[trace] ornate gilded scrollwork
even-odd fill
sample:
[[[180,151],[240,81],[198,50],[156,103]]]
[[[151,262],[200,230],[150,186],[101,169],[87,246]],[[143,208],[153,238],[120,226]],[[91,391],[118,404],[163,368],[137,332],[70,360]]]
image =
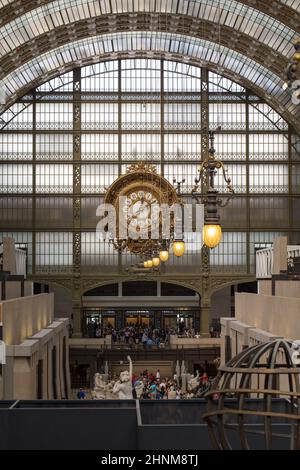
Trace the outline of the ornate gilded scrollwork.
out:
[[[104,202],[107,204],[111,204],[115,207],[117,219],[116,228],[116,237],[111,239],[114,247],[119,251],[127,250],[136,254],[144,254],[158,247],[159,240],[153,239],[151,234],[153,207],[165,205],[171,206],[176,203],[181,203],[174,187],[164,178],[158,174],[155,166],[144,162],[138,162],[129,166],[125,174],[119,178],[107,189]],[[131,227],[138,233],[135,238],[125,238],[120,235]],[[170,229],[171,233],[174,226],[173,214],[170,219]],[[161,232],[161,223],[162,217],[160,213],[158,220]],[[121,206],[121,197],[125,199],[126,204]],[[124,218],[119,215],[124,211]]]

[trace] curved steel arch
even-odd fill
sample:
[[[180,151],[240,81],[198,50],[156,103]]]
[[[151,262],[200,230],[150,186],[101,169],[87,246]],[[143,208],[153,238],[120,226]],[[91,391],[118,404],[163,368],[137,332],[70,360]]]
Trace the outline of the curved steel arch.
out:
[[[219,43],[231,49],[250,57],[260,64],[268,67],[268,69],[285,80],[284,71],[288,64],[288,58],[267,45],[261,43],[255,39],[251,39],[251,47],[249,47],[249,36],[230,27],[222,25],[219,30],[213,22],[207,20],[187,18],[181,15],[170,15],[160,20],[160,14],[149,14],[137,13],[134,17],[130,14],[106,15],[95,17],[90,20],[84,19],[71,23],[67,26],[59,26],[52,30],[50,40],[48,31],[31,39],[19,46],[16,51],[4,54],[0,52],[0,79],[12,72],[19,66],[34,58],[51,50],[54,46],[58,47],[67,44],[73,35],[77,40],[84,39],[96,35],[130,31],[150,31],[175,33]]]
[[[262,0],[233,0],[229,2],[224,0],[168,0],[141,2],[131,2],[120,0],[113,2],[100,2],[96,0],[27,0],[25,5],[20,5],[19,1],[12,1],[1,10],[0,35],[1,40],[1,30],[9,32],[9,28],[2,27],[10,24],[11,31],[20,31],[21,43],[28,32],[30,37],[36,32],[38,33],[37,28],[30,28],[30,21],[41,21],[41,27],[49,31],[52,26],[56,27],[60,24],[67,24],[70,16],[80,19],[106,14],[136,13],[141,12],[168,14],[173,13],[206,18],[211,15],[213,21],[226,23],[233,22],[236,29],[243,28],[248,29],[249,35],[257,33],[263,37],[262,28],[253,28],[249,28],[249,21],[253,26],[259,25],[266,29],[270,29],[288,40],[289,33],[288,29],[296,31],[300,28],[300,17],[296,9],[291,8],[285,3],[275,0],[270,4]],[[282,26],[287,26],[285,33]],[[19,40],[18,35],[16,35],[17,44]],[[239,21],[243,17],[246,21]],[[265,36],[262,40],[269,40]]]
[[[150,0],[144,4],[119,0],[118,2],[99,2],[95,0],[54,0],[34,7],[34,2],[28,1],[32,8],[27,12],[20,9],[20,15],[0,27],[0,69],[3,77],[34,57],[38,56],[51,48],[55,48],[69,41],[98,34],[111,33],[117,30],[128,30],[135,31],[148,28],[140,24],[143,17],[142,23],[149,24],[148,29],[155,31],[163,30],[199,37],[218,42],[218,36],[231,49],[239,51],[250,57],[262,62],[271,70],[282,73],[285,66],[284,58],[293,52],[291,41],[300,27],[300,15],[295,13],[289,16],[293,21],[294,29],[279,21],[276,14],[273,19],[269,14],[249,6],[250,0],[246,2],[219,0],[198,0],[163,0],[159,3]]]
[[[300,12],[300,4],[299,0],[292,0],[292,4],[288,4],[289,0],[274,0],[270,3],[263,0],[238,0],[238,2],[262,12],[269,16],[279,20],[281,22],[292,28],[297,29],[297,25],[299,25],[298,19],[294,17],[295,12]],[[19,0],[0,0],[0,26],[1,26],[41,6],[47,5],[53,2],[53,0],[26,0],[25,4],[20,2]],[[180,0],[175,0],[179,3]]]
[[[44,82],[73,68],[119,57],[160,57],[200,66],[204,65],[251,90],[263,99],[280,114],[300,133],[300,109],[291,103],[289,94],[282,90],[280,78],[256,62],[240,54],[221,46],[220,50],[221,56],[216,55],[215,44],[208,41],[203,41],[169,33],[126,32],[123,33],[104,35],[73,42],[65,46],[55,49],[20,67],[0,82],[0,87],[7,90],[7,102],[2,111],[10,106],[20,96]]]

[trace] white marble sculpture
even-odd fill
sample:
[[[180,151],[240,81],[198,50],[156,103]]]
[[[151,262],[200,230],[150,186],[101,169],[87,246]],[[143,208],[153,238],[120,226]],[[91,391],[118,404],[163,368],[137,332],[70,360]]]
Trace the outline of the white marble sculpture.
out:
[[[188,382],[187,389],[190,392],[194,392],[198,389],[199,385],[199,373],[197,370],[197,374],[196,377],[193,376],[193,374]]]
[[[127,358],[129,362],[129,371],[123,371],[120,373],[120,377],[118,381],[114,384],[113,391],[114,394],[118,394],[118,398],[121,399],[133,399],[132,388],[132,361],[129,355]]]
[[[106,392],[107,384],[104,383],[102,375],[98,373],[97,372],[94,376],[94,386],[93,395],[95,399],[105,399],[106,397]]]

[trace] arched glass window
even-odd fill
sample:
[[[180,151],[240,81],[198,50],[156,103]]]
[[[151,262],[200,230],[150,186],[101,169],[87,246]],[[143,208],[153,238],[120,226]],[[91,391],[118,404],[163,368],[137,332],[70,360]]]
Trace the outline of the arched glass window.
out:
[[[226,164],[237,195],[221,213],[224,234],[222,244],[211,255],[212,270],[227,272],[254,272],[254,248],[267,245],[278,235],[287,235],[291,244],[299,242],[300,140],[280,115],[258,97],[238,84],[213,72],[204,73],[199,67],[165,60],[132,58],[107,61],[81,68],[52,79],[18,101],[0,116],[0,219],[1,237],[11,235],[20,243],[28,243],[29,265],[33,273],[67,273],[73,270],[75,245],[80,258],[82,272],[99,272],[99,266],[105,266],[106,272],[117,273],[123,267],[135,262],[136,258],[130,254],[119,257],[112,247],[96,238],[96,208],[102,202],[106,188],[124,172],[129,164],[141,160],[154,163],[158,171],[171,182],[185,178],[182,190],[184,200],[190,201],[194,179],[202,157],[206,124],[211,130],[221,124],[222,130],[216,137],[216,152]],[[166,266],[167,271],[195,272],[199,267],[202,242],[200,231],[186,233],[186,254],[179,260],[172,257]],[[222,192],[224,185],[221,178],[216,180],[218,189]],[[207,114],[208,122],[202,122]]]

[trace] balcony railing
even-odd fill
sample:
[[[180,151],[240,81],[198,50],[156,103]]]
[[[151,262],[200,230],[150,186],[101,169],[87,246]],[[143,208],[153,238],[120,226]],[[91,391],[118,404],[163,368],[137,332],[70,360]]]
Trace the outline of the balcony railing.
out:
[[[274,253],[273,246],[267,248],[261,249],[256,252],[256,279],[271,279],[272,277],[274,262]],[[300,245],[292,245],[287,247],[287,258],[293,258],[300,257]]]
[[[25,279],[26,278],[27,268],[27,253],[25,250],[18,248],[15,249],[16,263],[16,274],[19,275],[23,275]]]

